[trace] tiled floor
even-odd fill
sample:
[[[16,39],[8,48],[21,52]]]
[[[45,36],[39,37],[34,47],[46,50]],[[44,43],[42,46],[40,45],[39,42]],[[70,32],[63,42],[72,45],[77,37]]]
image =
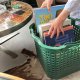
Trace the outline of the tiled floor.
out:
[[[26,80],[51,80],[51,79],[47,77],[42,67],[37,59],[38,58],[33,57],[31,58],[29,57],[26,59],[30,61],[27,62],[22,66],[17,67],[9,71],[8,70],[9,74],[14,74],[12,75],[18,76],[25,79]],[[79,71],[77,72],[76,72],[61,79],[58,80],[80,80],[80,71]],[[54,78],[53,80],[55,80]]]
[[[39,62],[37,60],[33,70],[31,71],[36,74],[36,76],[42,77],[42,80],[51,80],[51,79],[47,77],[42,68]],[[76,72],[61,79],[58,80],[80,80],[80,71],[79,71],[77,72]]]

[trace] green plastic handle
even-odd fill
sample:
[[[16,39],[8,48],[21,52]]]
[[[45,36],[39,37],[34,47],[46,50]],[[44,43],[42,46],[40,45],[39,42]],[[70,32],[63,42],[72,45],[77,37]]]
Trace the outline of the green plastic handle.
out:
[[[79,46],[80,44],[80,39],[79,41],[68,43],[70,42],[63,44],[67,46],[65,47],[68,48],[75,46]]]
[[[78,18],[73,18],[69,16],[68,18],[75,21],[80,21],[80,19]]]
[[[71,24],[76,27],[80,27],[80,25],[76,25],[75,23],[76,21],[80,21],[80,19],[76,18],[73,18],[69,16],[68,18],[71,19]]]
[[[32,36],[32,37],[34,40],[35,41],[39,43],[40,45],[41,41],[40,38],[34,35],[36,34],[34,31],[33,26],[35,26],[35,23],[34,23],[30,25],[29,30],[30,28],[30,32]]]

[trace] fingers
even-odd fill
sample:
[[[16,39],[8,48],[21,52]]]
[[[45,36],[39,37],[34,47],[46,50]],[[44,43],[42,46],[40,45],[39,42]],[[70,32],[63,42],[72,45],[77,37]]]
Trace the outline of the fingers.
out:
[[[61,31],[64,36],[64,31],[62,27],[63,26],[58,27],[60,26],[54,27],[54,25],[52,25],[49,30],[48,34],[50,35],[50,38],[53,38],[56,33],[56,38],[57,40]]]
[[[48,11],[52,10],[50,9],[51,5],[53,2],[53,0],[47,0],[47,7]]]
[[[64,35],[64,32],[63,27],[60,27],[60,29],[63,35]]]
[[[42,3],[41,8],[45,8],[46,7],[46,3],[44,1],[43,4]]]
[[[53,30],[54,29],[52,25],[49,30],[48,34],[51,35],[51,33]]]
[[[50,38],[54,38],[52,37],[54,36],[56,32],[56,28],[55,27],[50,36]]]
[[[46,8],[47,6],[48,11],[50,11],[50,7],[51,5],[49,1],[44,1],[41,6],[41,8]]]
[[[57,34],[56,38],[58,39],[60,33],[61,31],[64,37],[64,31],[62,26],[60,26],[57,30]]]
[[[50,38],[52,38],[56,32],[56,26],[55,28],[53,24],[52,23],[48,33],[50,36]]]
[[[60,29],[57,29],[57,34],[56,39],[58,39],[60,33]]]
[[[48,1],[47,6],[48,11],[50,11],[50,7],[51,5]]]

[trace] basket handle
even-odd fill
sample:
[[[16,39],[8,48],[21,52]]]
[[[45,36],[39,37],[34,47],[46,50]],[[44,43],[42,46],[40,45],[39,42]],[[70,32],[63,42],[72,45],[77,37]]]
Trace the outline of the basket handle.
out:
[[[80,19],[78,18],[73,18],[69,16],[68,18],[75,21],[80,21]]]
[[[31,24],[29,28],[30,30],[31,35],[34,40],[35,41],[39,43],[40,45],[41,41],[40,38],[34,35],[36,34],[34,31],[33,26],[35,26],[35,23],[34,23],[32,24]]]
[[[68,18],[71,19],[71,24],[74,26],[80,26],[75,24],[76,21],[80,21],[80,19],[78,18],[73,18],[69,16]]]
[[[64,48],[69,48],[75,46],[79,46],[80,44],[80,39],[79,41],[68,43],[70,42],[63,44],[67,46]]]

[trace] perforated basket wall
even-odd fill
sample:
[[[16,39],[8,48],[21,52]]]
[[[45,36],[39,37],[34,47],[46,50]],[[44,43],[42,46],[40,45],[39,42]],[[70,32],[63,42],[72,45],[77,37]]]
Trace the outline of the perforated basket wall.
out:
[[[70,74],[80,69],[80,43],[78,42],[74,42],[73,44],[63,45],[59,47],[52,47],[45,45],[41,42],[39,37],[35,34],[35,30],[34,29],[35,25],[34,24],[30,26],[30,31],[33,38],[35,42],[36,49],[39,60],[41,63],[41,64],[43,67],[48,77],[52,78],[53,79],[58,79],[65,76]],[[78,25],[75,30],[75,33],[77,37],[76,36],[76,40],[79,40],[80,38],[80,30]]]

